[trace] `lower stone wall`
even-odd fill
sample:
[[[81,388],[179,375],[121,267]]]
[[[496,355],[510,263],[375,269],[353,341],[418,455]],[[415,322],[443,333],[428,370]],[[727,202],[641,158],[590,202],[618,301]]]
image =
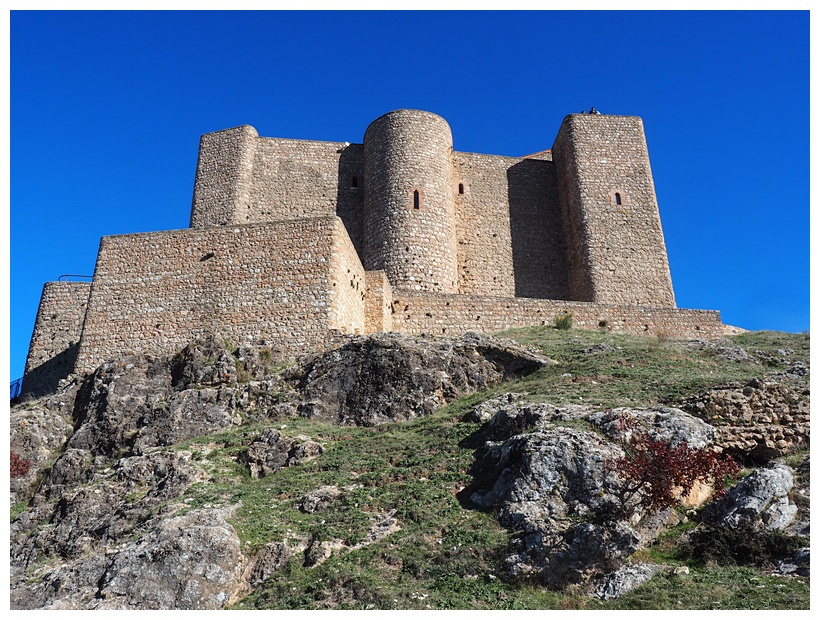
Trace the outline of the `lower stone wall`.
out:
[[[347,335],[391,331],[413,334],[456,335],[471,331],[491,332],[534,325],[552,325],[556,316],[572,311],[574,327],[661,336],[710,339],[724,335],[719,312],[711,311],[596,304],[588,302],[393,290],[383,271],[365,271],[340,217],[330,217],[105,237],[101,243],[93,283],[48,282],[44,289],[26,368],[23,393],[43,394],[55,390],[58,382],[72,372],[89,372],[108,359],[124,353],[172,354],[196,338],[214,334],[234,345],[247,344],[269,347],[275,358],[282,359],[327,348]]]
[[[91,282],[49,282],[44,285],[27,358],[22,393],[37,396],[52,392],[57,388],[58,382],[72,372],[76,358],[91,287]]]
[[[328,217],[263,224],[180,230],[102,238],[77,365],[77,371],[87,372],[116,354],[130,351],[154,354],[175,352],[193,339],[215,333],[235,345],[246,343],[268,346],[282,357],[321,348],[331,336],[331,328],[351,334],[364,328],[364,273],[339,217]],[[344,286],[350,288],[349,280],[355,280],[353,289],[339,293]]]
[[[573,313],[573,327],[592,330],[605,329],[618,332],[684,338],[715,338],[724,335],[719,311],[610,305],[571,301],[422,293],[406,291],[393,291],[393,327],[395,331],[413,334],[455,335],[470,331],[495,332],[510,328],[537,325],[552,325],[556,316],[568,311]]]

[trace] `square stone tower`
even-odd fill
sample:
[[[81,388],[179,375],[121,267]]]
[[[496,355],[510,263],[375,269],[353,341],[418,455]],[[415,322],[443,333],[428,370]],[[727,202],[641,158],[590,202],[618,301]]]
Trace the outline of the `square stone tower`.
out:
[[[562,206],[564,233],[566,242],[570,299],[600,303],[650,306],[674,308],[675,301],[642,120],[635,116],[571,114],[564,119],[552,149]]]

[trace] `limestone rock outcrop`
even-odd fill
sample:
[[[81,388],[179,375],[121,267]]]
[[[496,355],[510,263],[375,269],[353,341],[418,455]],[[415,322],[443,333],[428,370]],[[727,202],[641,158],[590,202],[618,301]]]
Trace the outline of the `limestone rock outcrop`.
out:
[[[555,589],[575,584],[590,588],[598,587],[604,596],[614,596],[615,574],[633,552],[680,520],[644,510],[625,512],[619,501],[619,491],[624,483],[607,465],[622,455],[622,449],[592,429],[614,437],[618,434],[617,424],[623,415],[644,423],[649,433],[673,443],[683,441],[694,447],[707,447],[716,433],[713,428],[693,416],[674,408],[596,410],[588,406],[516,403],[516,395],[505,395],[479,405],[477,418],[485,417],[494,404],[497,412],[486,424],[482,434],[483,444],[476,450],[474,491],[470,498],[479,508],[496,510],[502,524],[517,533],[513,545],[515,552],[503,562],[509,573],[517,578],[528,577]]]
[[[742,480],[723,498],[704,511],[704,521],[712,525],[731,528],[749,525],[756,529],[784,529],[791,524],[797,513],[797,507],[788,497],[793,485],[793,475],[789,467],[782,464],[774,464],[773,466],[757,470]]]
[[[508,580],[576,590],[606,601],[623,595],[661,570],[636,553],[680,522],[693,517],[731,543],[756,532],[785,539],[789,546],[772,555],[767,569],[784,576],[809,575],[807,540],[809,528],[809,455],[756,469],[708,509],[698,500],[691,511],[653,511],[624,497],[624,480],[610,465],[622,455],[624,429],[643,427],[652,437],[704,449],[762,456],[791,451],[800,441],[776,449],[740,451],[723,431],[741,419],[747,429],[789,427],[808,441],[808,385],[800,363],[744,385],[719,387],[676,406],[609,408],[528,401],[529,378],[514,385],[519,391],[484,400],[467,413],[462,402],[450,413],[411,424],[396,424],[431,414],[455,399],[540,370],[534,382],[546,382],[562,374],[549,359],[508,341],[475,334],[450,339],[384,334],[354,338],[325,352],[275,367],[266,353],[248,346],[230,350],[218,336],[192,342],[171,359],[129,354],[64,382],[57,394],[13,406],[10,419],[12,451],[31,463],[30,470],[11,479],[10,600],[12,609],[222,609],[260,595],[259,605],[293,573],[342,570],[338,586],[352,602],[372,586],[345,575],[347,559],[383,562],[387,570],[416,571],[421,581],[438,570],[449,571],[472,552],[470,522],[489,517],[511,532],[492,548],[492,570]],[[418,506],[432,489],[464,525],[441,527]],[[394,551],[398,540],[435,545],[452,536],[442,555],[417,560]],[[378,454],[383,440],[391,446],[389,455]],[[436,429],[423,443],[414,435]],[[422,601],[428,594],[419,591],[407,600]],[[458,577],[471,583],[479,577],[471,573]],[[372,557],[360,550],[377,544]],[[600,354],[594,344],[584,355]]]
[[[513,343],[501,341],[484,335],[470,333],[453,341],[424,339],[396,334],[385,334],[352,339],[348,344],[312,358],[292,377],[302,398],[299,408],[300,415],[342,425],[371,426],[386,422],[408,420],[427,415],[454,399],[492,386],[502,381],[531,373],[550,363],[548,359],[525,350]]]

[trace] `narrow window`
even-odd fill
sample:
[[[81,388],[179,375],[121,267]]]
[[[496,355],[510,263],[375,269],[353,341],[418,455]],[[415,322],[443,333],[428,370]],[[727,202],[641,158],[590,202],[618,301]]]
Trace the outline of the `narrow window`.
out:
[[[622,203],[621,196],[619,192],[616,192],[615,195],[615,199],[616,205],[622,205]]]
[[[463,183],[459,183],[458,188],[458,193],[461,195],[465,194],[464,193],[464,187]]]
[[[358,178],[355,176],[353,176],[351,182],[351,188],[357,188],[358,186]]]
[[[418,190],[414,190],[413,199],[413,208],[415,209],[419,209],[420,207],[420,198]]]

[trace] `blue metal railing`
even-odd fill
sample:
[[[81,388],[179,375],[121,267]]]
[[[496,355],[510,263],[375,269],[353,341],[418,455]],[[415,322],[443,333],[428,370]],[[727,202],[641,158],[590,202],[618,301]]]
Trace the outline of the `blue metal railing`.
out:
[[[21,393],[23,378],[19,378],[10,383],[10,399],[14,399]]]
[[[93,279],[92,275],[70,274],[63,274],[58,277],[58,281],[68,281],[63,279],[72,278],[76,278]]]

